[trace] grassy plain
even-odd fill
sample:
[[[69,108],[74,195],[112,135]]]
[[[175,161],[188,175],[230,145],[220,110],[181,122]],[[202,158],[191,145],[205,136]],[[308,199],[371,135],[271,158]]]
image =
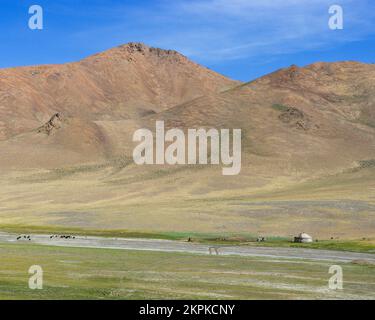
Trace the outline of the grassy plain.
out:
[[[23,244],[0,244],[0,299],[211,299],[375,299],[375,266],[358,263],[350,263],[342,264],[344,275],[344,291],[332,291],[328,289],[329,269],[332,263],[315,261],[274,259],[231,256],[211,256],[176,253],[145,252],[121,250],[87,249],[53,247]],[[28,285],[28,268],[33,265],[41,265],[44,272],[44,290],[29,290]]]
[[[246,239],[259,236],[289,239],[301,232],[306,232],[320,240],[341,240],[374,239],[375,221],[375,170],[371,167],[318,178],[294,181],[292,176],[270,180],[260,176],[251,177],[251,172],[244,170],[243,175],[234,178],[218,175],[220,168],[192,169],[186,166],[167,169],[107,166],[103,165],[87,169],[80,167],[63,170],[14,172],[0,175],[0,230],[11,227],[28,233],[34,229],[59,230],[77,230],[81,232],[106,234],[123,233],[141,237],[159,237],[171,239],[199,235],[215,235],[227,237],[236,234]]]

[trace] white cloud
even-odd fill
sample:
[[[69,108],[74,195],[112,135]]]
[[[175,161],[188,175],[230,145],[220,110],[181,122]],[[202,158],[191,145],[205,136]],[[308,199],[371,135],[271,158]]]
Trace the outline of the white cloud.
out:
[[[375,6],[374,2],[370,0],[187,0],[155,0],[152,5],[122,6],[109,11],[103,11],[106,19],[115,21],[97,28],[94,35],[107,41],[115,41],[120,42],[126,39],[143,41],[156,46],[175,49],[204,63],[209,63],[221,60],[232,60],[244,58],[271,58],[276,55],[288,53],[302,52],[306,50],[325,49],[339,44],[362,39],[375,32],[374,24]],[[334,4],[341,4],[344,9],[345,27],[344,31],[333,31],[328,28],[328,8]],[[84,34],[86,38],[88,33],[95,31],[85,30]]]
[[[345,17],[345,30],[340,33],[328,29],[328,8],[335,3],[330,0],[193,0],[189,1],[181,0],[165,7],[166,16],[185,19],[183,30],[177,28],[158,40],[168,45],[177,46],[188,52],[194,52],[197,57],[207,61],[211,60],[234,59],[257,56],[296,52],[311,49],[323,49],[334,44],[357,40],[375,31],[372,12],[370,8],[375,6],[368,1],[362,0],[342,0],[338,3],[344,7]]]

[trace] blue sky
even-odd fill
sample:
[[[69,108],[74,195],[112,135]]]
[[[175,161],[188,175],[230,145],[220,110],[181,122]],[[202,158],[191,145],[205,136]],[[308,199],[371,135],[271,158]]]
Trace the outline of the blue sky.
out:
[[[304,65],[318,61],[356,60],[371,63],[375,62],[375,1],[371,0],[176,0],[122,0],[52,0],[0,0],[1,9],[0,26],[0,68],[7,67],[76,61],[90,55],[127,42],[142,42],[154,46],[177,50],[197,62],[235,79],[247,81],[291,64]],[[329,15],[328,10],[332,4],[340,4],[344,10],[344,30],[330,30],[328,26]],[[44,13],[44,30],[33,31],[28,28],[29,7],[35,4],[42,6]]]

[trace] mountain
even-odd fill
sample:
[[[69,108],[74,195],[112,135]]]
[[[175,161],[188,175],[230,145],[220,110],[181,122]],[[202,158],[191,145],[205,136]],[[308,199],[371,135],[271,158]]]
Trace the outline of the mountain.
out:
[[[270,172],[275,169],[286,174],[293,172],[306,173],[311,177],[320,172],[337,172],[355,165],[355,161],[375,159],[375,66],[353,62],[343,62],[341,63],[318,63],[302,68],[295,66],[283,69],[254,81],[217,94],[204,96],[164,111],[160,114],[149,116],[152,124],[156,118],[165,119],[169,127],[180,126],[187,128],[198,126],[225,128],[241,128],[243,132],[243,147],[246,153],[247,166],[251,168],[256,162]]]
[[[101,158],[107,156],[111,147],[104,131],[111,130],[111,124],[127,120],[131,123],[147,115],[156,113],[205,94],[218,92],[232,87],[238,83],[203,67],[191,61],[175,51],[152,48],[140,43],[130,43],[87,58],[79,62],[60,65],[52,65],[6,69],[0,70],[0,141],[8,141],[2,145],[7,156],[0,159],[0,163],[21,166],[58,166]],[[63,120],[61,128],[48,137],[35,130],[49,121],[54,114],[59,114]],[[16,164],[12,159],[18,158],[20,148],[28,155],[29,159],[20,159],[21,163]],[[103,123],[101,129],[97,122]]]
[[[3,186],[0,192],[1,205],[0,224],[9,224],[151,231],[212,232],[218,233],[241,232],[268,235],[292,235],[304,231],[320,237],[359,237],[373,234],[375,205],[373,195],[375,184],[375,65],[355,62],[317,63],[304,67],[290,66],[245,84],[233,81],[194,63],[174,51],[151,48],[145,45],[130,43],[72,64],[21,68],[0,70],[0,180]],[[137,166],[132,162],[133,134],[139,128],[149,128],[154,132],[156,120],[164,120],[167,128],[242,128],[242,169],[240,175],[231,177],[221,175],[221,166]]]
[[[66,116],[75,116],[90,120],[111,120],[128,119],[163,110],[178,104],[195,98],[207,93],[215,92],[231,87],[236,83],[216,73],[194,63],[175,51],[152,48],[140,43],[130,43],[87,58],[79,62],[60,65],[51,65],[5,69],[0,70],[0,139],[8,138],[14,135],[36,127],[41,123],[49,120],[52,115],[58,112]]]

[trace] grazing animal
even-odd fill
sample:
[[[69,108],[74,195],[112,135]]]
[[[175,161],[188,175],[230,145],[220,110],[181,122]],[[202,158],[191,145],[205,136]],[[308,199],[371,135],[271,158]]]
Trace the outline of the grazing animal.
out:
[[[212,255],[213,253],[211,252],[213,252],[217,255],[219,255],[219,248],[215,247],[210,247],[209,250],[209,254]]]

